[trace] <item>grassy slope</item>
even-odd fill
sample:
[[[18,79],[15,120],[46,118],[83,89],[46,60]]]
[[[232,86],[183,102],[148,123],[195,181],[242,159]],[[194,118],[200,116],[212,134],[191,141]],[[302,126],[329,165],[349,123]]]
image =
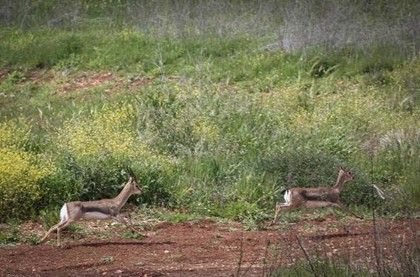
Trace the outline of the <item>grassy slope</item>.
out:
[[[125,180],[125,167],[131,166],[148,189],[139,202],[185,208],[193,212],[246,220],[263,219],[271,210],[279,190],[286,186],[332,184],[339,164],[355,169],[358,178],[344,193],[345,202],[369,206],[375,201],[368,183],[377,183],[396,199],[384,206],[388,210],[397,210],[408,203],[419,203],[418,173],[419,119],[418,95],[420,70],[418,59],[394,55],[391,49],[380,48],[367,53],[349,49],[327,53],[318,49],[306,54],[286,54],[280,51],[267,52],[262,49],[268,38],[243,33],[228,36],[208,35],[193,35],[181,38],[139,32],[133,27],[118,27],[106,28],[93,25],[69,30],[41,28],[27,31],[11,28],[1,28],[0,66],[8,71],[2,76],[0,85],[1,151],[0,166],[4,196],[0,211],[2,216],[20,217],[29,210],[36,213],[41,209],[75,198],[89,199],[114,195],[118,184]],[[11,188],[8,184],[16,182],[22,184]],[[15,203],[23,203],[24,209],[18,209]]]

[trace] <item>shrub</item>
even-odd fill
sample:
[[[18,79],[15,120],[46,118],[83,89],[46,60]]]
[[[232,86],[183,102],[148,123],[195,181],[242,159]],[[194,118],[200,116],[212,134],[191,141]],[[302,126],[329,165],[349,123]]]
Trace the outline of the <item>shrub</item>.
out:
[[[289,1],[229,1],[180,1],[176,6],[158,1],[122,1],[116,6],[109,1],[78,2],[62,6],[53,0],[45,2],[9,3],[13,8],[0,10],[11,21],[2,23],[15,27],[0,29],[0,66],[6,66],[9,73],[0,72],[1,120],[19,115],[32,119],[25,124],[4,122],[0,126],[0,147],[6,157],[15,156],[35,172],[49,166],[49,159],[53,161],[53,173],[34,178],[26,186],[36,189],[41,185],[44,195],[27,200],[42,208],[58,205],[65,201],[80,199],[88,200],[114,196],[127,178],[127,166],[132,168],[146,188],[145,193],[137,199],[150,204],[161,204],[206,214],[212,214],[245,220],[259,219],[264,212],[272,209],[278,190],[288,186],[316,186],[334,184],[339,164],[356,170],[357,180],[346,187],[342,198],[349,203],[373,205],[370,181],[395,192],[403,185],[413,201],[418,198],[418,162],[413,151],[418,140],[414,134],[411,139],[384,145],[383,139],[400,129],[402,133],[417,125],[419,60],[406,61],[409,52],[416,56],[417,42],[412,36],[416,31],[412,13],[402,12],[411,9],[414,2],[367,4],[363,1],[305,1],[297,3]],[[111,80],[107,85],[73,91],[60,89],[78,75],[71,70],[111,70]],[[284,51],[263,51],[261,46],[276,35],[282,18],[284,22],[281,32]],[[32,71],[37,67],[48,67],[49,71]],[[59,13],[76,7],[72,13]],[[7,166],[15,166],[2,159]]]
[[[17,149],[24,149],[27,145],[29,141],[30,126],[26,121],[22,119],[16,120],[11,120],[0,123],[0,148]]]
[[[14,29],[16,30],[1,30],[7,38],[0,45],[1,52],[0,57],[4,66],[15,66],[17,65],[32,68],[49,68],[57,64],[62,60],[68,59],[83,52],[84,43],[83,38],[78,35],[71,32],[58,32],[53,30],[43,29],[37,30],[28,35],[20,30]]]
[[[2,221],[12,218],[22,218],[27,217],[37,208],[33,205],[42,198],[44,191],[41,185],[43,180],[54,172],[54,167],[33,154],[21,150],[0,148],[0,176],[3,176],[0,180],[0,217]]]
[[[397,183],[401,185],[404,202],[403,206],[411,205],[413,209],[419,208],[420,192],[420,188],[419,183],[420,179],[420,175],[417,169],[420,163],[420,149],[419,145],[420,141],[420,132],[411,126],[410,127],[389,132],[382,137],[376,159],[378,159],[377,170],[381,172],[389,172],[387,180],[381,180],[389,186],[390,184]]]
[[[156,151],[135,132],[134,125],[135,114],[133,108],[130,104],[125,103],[119,106],[105,107],[84,118],[79,118],[67,121],[59,131],[55,139],[57,143],[56,148],[63,157],[58,161],[63,169],[63,174],[68,177],[69,186],[78,187],[79,191],[72,197],[79,197],[83,200],[88,200],[107,197],[114,197],[119,190],[119,185],[127,180],[128,175],[127,170],[128,166],[133,169],[142,185],[146,186],[145,193],[140,197],[150,203],[156,201],[155,197],[159,197],[159,201],[167,201],[168,193],[165,187],[166,177],[172,169],[172,160]]]
[[[34,206],[42,197],[45,192],[42,187],[42,182],[55,171],[55,167],[44,157],[25,150],[30,138],[30,129],[28,123],[22,119],[18,121],[7,121],[0,124],[0,217],[0,221],[4,221],[11,218],[21,218],[28,217],[37,207]]]

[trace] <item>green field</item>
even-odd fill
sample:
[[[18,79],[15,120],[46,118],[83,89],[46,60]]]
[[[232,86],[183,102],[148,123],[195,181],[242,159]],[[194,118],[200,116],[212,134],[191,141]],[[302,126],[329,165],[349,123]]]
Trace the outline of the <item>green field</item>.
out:
[[[297,186],[328,186],[334,183],[340,165],[355,171],[356,180],[348,185],[342,195],[344,203],[361,212],[376,206],[385,214],[399,215],[410,209],[418,210],[420,202],[420,105],[420,63],[418,57],[418,37],[410,36],[411,21],[416,14],[402,12],[419,6],[416,1],[379,5],[361,12],[361,2],[353,7],[360,17],[353,29],[340,28],[339,22],[351,18],[340,9],[325,23],[323,5],[311,17],[302,9],[284,1],[150,1],[86,1],[50,1],[11,4],[10,10],[4,9],[0,37],[0,222],[17,219],[37,218],[57,209],[64,201],[97,199],[115,195],[128,176],[128,167],[135,172],[146,191],[132,203],[149,207],[164,207],[197,215],[222,217],[247,222],[257,222],[270,219],[282,189]],[[371,183],[385,190],[389,200],[381,202],[372,191]],[[314,22],[319,22],[319,29],[307,30]],[[344,43],[342,35],[355,40]],[[376,20],[385,14],[389,21]],[[333,24],[339,31],[327,29]],[[355,21],[341,23],[347,27]],[[357,38],[359,28],[364,35]],[[293,17],[295,10],[303,11]],[[328,1],[338,7],[337,1]]]

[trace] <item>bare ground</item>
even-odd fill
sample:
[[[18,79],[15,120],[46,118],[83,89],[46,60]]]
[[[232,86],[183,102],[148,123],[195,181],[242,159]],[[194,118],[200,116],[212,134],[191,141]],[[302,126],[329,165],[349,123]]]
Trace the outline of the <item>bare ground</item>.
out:
[[[306,220],[296,223],[273,226],[266,225],[261,231],[245,231],[240,223],[220,223],[209,220],[194,221],[176,224],[162,223],[155,226],[150,230],[143,232],[146,237],[138,239],[124,239],[116,233],[105,239],[97,239],[98,235],[89,235],[79,238],[70,232],[64,232],[65,246],[61,248],[54,245],[55,237],[47,244],[34,246],[25,244],[0,248],[0,276],[7,276],[263,276],[278,266],[290,266],[305,258],[304,254],[321,256],[328,259],[345,260],[355,268],[375,269],[375,256],[374,233],[378,237],[376,250],[386,261],[393,261],[403,249],[418,244],[418,232],[420,225],[420,220],[381,220],[377,222],[377,231],[373,232],[373,223],[368,220],[349,219],[345,222],[337,220],[334,215],[320,220]]]

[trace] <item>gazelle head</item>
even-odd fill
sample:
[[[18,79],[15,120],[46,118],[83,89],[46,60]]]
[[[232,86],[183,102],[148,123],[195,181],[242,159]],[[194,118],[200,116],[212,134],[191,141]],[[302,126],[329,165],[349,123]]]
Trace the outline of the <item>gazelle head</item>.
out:
[[[352,172],[341,167],[340,166],[339,174],[339,178],[342,179],[343,183],[346,182],[350,181],[354,179],[353,173]]]
[[[139,194],[143,191],[142,190],[139,185],[135,177],[134,176],[130,176],[128,181],[126,185],[127,186],[129,186],[129,191],[130,189],[131,194]]]

